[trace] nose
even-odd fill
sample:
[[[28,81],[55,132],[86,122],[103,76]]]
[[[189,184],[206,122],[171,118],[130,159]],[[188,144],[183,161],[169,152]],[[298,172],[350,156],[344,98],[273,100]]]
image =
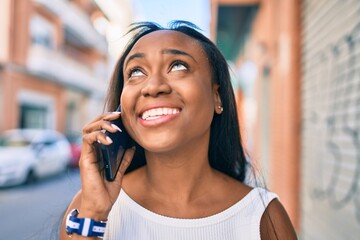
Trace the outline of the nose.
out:
[[[141,92],[143,96],[147,97],[151,96],[152,97],[156,97],[160,95],[172,93],[170,92],[172,91],[171,86],[170,86],[165,78],[159,74],[155,74],[157,75],[152,75],[145,83],[144,87],[142,88]]]

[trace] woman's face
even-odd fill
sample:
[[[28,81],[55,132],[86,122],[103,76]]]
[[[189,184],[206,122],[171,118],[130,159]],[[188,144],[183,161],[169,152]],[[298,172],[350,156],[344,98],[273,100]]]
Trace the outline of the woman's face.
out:
[[[212,83],[210,66],[206,55],[199,42],[183,33],[167,30],[162,30],[145,35],[136,43],[126,58],[124,64],[124,86],[121,99],[123,121],[130,134],[145,150],[153,152],[167,152],[181,149],[187,146],[198,146],[198,144],[209,144],[210,126],[216,106],[220,105],[220,99],[218,95],[217,86]]]

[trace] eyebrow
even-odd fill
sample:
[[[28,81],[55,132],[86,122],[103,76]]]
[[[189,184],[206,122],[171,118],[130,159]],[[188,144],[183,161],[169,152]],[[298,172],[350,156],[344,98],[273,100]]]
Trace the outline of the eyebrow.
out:
[[[187,56],[191,58],[196,62],[197,62],[193,57],[193,56],[188,53],[185,52],[180,50],[174,49],[166,49],[162,50],[162,53],[165,54],[180,55],[182,55]]]
[[[130,56],[129,57],[126,61],[125,65],[123,66],[127,66],[128,63],[132,60],[136,58],[144,58],[145,56],[145,54],[143,53],[136,53]]]
[[[185,52],[180,50],[174,49],[165,49],[160,52],[163,54],[180,55],[187,56],[191,58],[196,62],[197,62],[193,56],[188,53]],[[134,59],[139,58],[144,58],[146,56],[145,53],[134,53],[133,55],[129,56],[124,66],[127,66],[128,63]]]

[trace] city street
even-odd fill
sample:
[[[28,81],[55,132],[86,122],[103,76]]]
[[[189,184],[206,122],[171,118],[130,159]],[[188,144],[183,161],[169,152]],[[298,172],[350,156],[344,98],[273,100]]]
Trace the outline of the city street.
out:
[[[30,185],[8,188],[0,188],[0,227],[1,239],[32,240],[41,240],[58,239],[58,227],[60,223],[63,212],[73,196],[77,192],[80,187],[79,173],[78,169],[69,169],[66,173],[46,179],[40,181]]]

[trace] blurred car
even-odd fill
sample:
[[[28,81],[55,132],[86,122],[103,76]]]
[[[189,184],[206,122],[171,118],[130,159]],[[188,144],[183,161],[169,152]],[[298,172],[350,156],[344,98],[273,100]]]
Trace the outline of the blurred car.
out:
[[[37,129],[15,129],[13,130],[9,130],[0,135],[0,186],[11,186],[31,182],[39,178],[59,173],[66,170],[71,157],[71,149],[68,141],[63,134],[53,130]]]
[[[79,166],[79,162],[81,153],[82,141],[82,135],[78,134],[71,134],[66,136],[69,142],[70,142],[71,152],[71,158],[69,163],[69,167],[74,168],[80,167]]]

